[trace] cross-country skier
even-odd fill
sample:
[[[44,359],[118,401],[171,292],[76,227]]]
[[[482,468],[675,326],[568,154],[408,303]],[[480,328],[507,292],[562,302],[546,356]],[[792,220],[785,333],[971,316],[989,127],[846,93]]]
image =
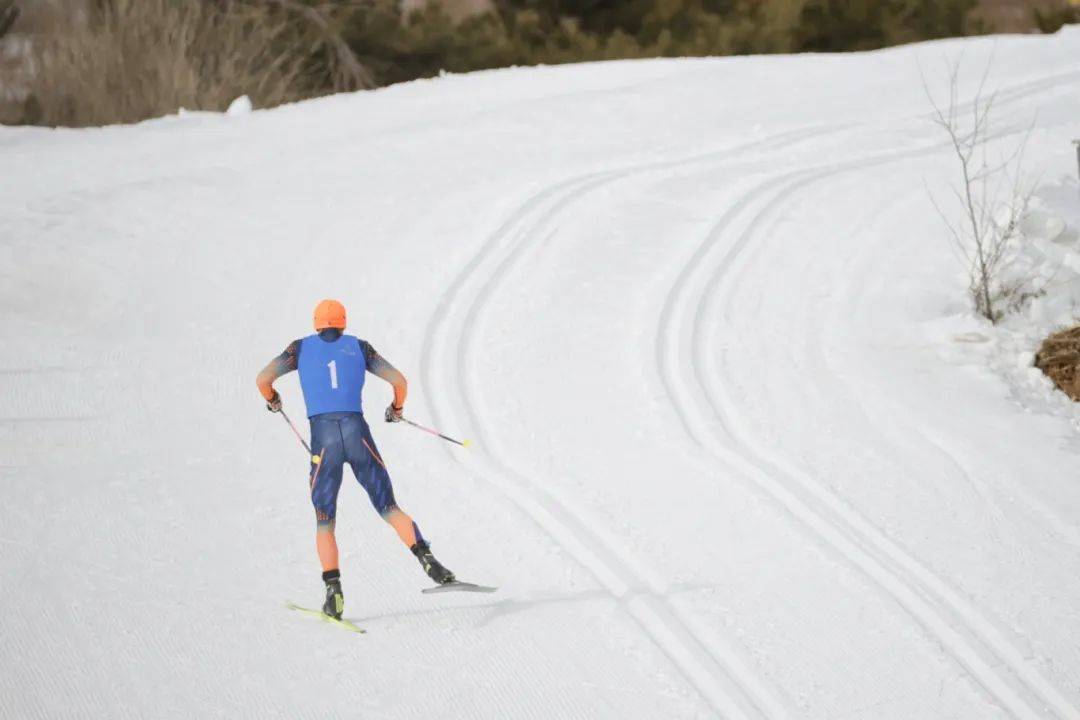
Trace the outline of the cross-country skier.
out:
[[[322,300],[314,310],[314,327],[317,333],[293,342],[258,374],[257,385],[271,412],[281,411],[281,398],[272,385],[277,378],[297,369],[311,428],[312,461],[310,479],[311,496],[317,518],[316,543],[327,595],[322,612],[340,620],[344,605],[340,579],[338,549],[334,532],[337,500],[343,473],[343,464],[347,462],[375,508],[417,558],[430,578],[438,584],[454,583],[455,575],[435,559],[415,522],[398,506],[387,469],[377,449],[362,411],[361,397],[366,371],[393,385],[394,399],[383,414],[386,422],[400,422],[407,393],[407,380],[367,342],[343,332],[346,327],[346,310],[337,300]]]

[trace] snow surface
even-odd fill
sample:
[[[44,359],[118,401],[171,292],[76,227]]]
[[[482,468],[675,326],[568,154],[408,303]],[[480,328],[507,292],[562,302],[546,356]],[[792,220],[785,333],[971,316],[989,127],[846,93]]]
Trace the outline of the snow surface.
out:
[[[138,718],[1062,718],[1080,718],[1080,442],[1072,406],[1029,365],[1043,331],[1073,320],[1080,265],[1080,212],[1073,138],[1080,138],[1080,29],[1054,35],[941,42],[858,55],[669,60],[510,70],[444,78],[236,116],[190,113],[134,126],[75,131],[0,128],[0,489],[0,717]],[[423,596],[419,567],[347,479],[338,516],[347,616],[370,631],[358,637],[285,610],[286,600],[315,605],[321,593],[304,454],[281,420],[265,412],[253,385],[256,370],[309,328],[311,307],[324,296],[345,301],[352,326],[411,378],[409,415],[476,443],[464,451],[403,426],[373,425],[403,507],[416,517],[441,558],[463,578],[502,586],[495,596]],[[1031,266],[1060,281],[1006,325],[991,329],[968,310],[964,279],[930,199],[956,177],[956,164],[929,118],[919,65],[940,94],[948,59],[964,56],[963,101],[992,57],[1003,148],[1038,116],[1026,157],[1042,184],[1028,225]],[[303,414],[294,375],[279,382],[287,409]],[[376,418],[390,391],[372,380],[365,402]]]

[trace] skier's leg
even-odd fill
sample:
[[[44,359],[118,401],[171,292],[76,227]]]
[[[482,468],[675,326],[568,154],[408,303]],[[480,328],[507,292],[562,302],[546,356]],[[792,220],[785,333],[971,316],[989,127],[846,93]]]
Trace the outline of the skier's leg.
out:
[[[416,523],[397,504],[389,475],[384,462],[376,447],[366,422],[360,415],[356,425],[346,432],[346,444],[350,464],[358,481],[365,489],[373,506],[383,519],[392,526],[402,541],[418,559],[427,574],[439,584],[453,582],[455,576],[434,558]]]
[[[316,548],[324,573],[333,570],[337,570],[339,566],[339,555],[335,533],[335,520],[324,522],[318,519],[316,533]]]
[[[323,570],[322,576],[325,586],[325,598],[322,611],[331,617],[340,618],[344,608],[344,599],[341,587],[337,545],[334,533],[337,499],[342,477],[344,458],[344,449],[338,420],[317,416],[311,419],[312,448],[319,454],[319,463],[312,462],[310,480],[311,498],[316,514],[316,547]]]
[[[384,463],[375,445],[366,422],[362,415],[357,414],[342,423],[346,459],[349,463],[358,482],[366,491],[373,506],[383,519],[392,525],[406,545],[414,544],[419,533],[412,521],[397,508],[392,484]]]
[[[316,549],[324,572],[338,569],[339,557],[335,534],[336,518],[336,503],[342,477],[342,464],[339,460],[335,466],[326,467],[326,456],[324,450],[323,461],[313,470],[312,483],[312,500],[316,513]]]
[[[337,421],[321,419],[317,416],[311,420],[312,447],[319,454],[320,462],[311,464],[310,486],[312,503],[316,513],[316,547],[324,573],[338,569],[338,550],[334,533],[337,499],[341,484],[344,459],[344,449]]]
[[[396,506],[394,506],[381,513],[383,518],[395,531],[406,546],[411,547],[423,539],[418,527],[409,515]]]

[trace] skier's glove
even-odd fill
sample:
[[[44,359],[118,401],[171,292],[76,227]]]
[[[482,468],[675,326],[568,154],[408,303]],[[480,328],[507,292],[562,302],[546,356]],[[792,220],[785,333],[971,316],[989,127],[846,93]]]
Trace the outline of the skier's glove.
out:
[[[396,407],[391,403],[386,409],[384,417],[386,422],[392,423],[401,422],[403,419],[403,407]]]
[[[272,398],[266,402],[266,407],[268,411],[275,413],[280,412],[282,408],[282,404],[280,396],[275,390]]]

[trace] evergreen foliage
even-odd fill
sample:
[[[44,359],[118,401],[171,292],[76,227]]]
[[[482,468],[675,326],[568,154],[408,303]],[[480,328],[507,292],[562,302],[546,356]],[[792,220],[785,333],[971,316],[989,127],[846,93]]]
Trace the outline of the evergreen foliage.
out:
[[[1049,34],[1056,33],[1063,25],[1080,23],[1080,4],[1074,0],[1066,6],[1055,9],[1043,9],[1038,7],[1034,8],[1035,23],[1041,32]]]
[[[436,2],[404,17],[395,0],[371,0],[349,14],[343,35],[381,84],[434,75],[441,71],[459,72],[498,67],[629,58],[865,50],[920,40],[969,34],[987,30],[968,20],[976,0],[496,0],[493,11],[468,18],[455,25]]]

